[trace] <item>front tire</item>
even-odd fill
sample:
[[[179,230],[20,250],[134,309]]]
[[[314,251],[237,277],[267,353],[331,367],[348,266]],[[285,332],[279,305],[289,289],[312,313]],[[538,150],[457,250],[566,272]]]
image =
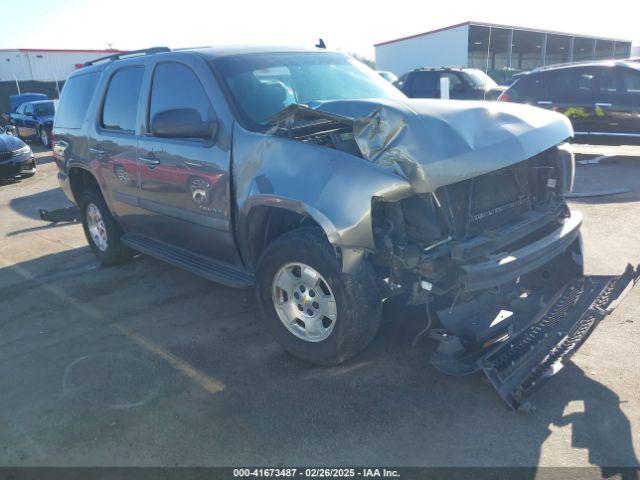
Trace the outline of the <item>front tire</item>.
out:
[[[366,259],[361,262],[353,274],[344,274],[332,247],[318,228],[302,228],[283,235],[270,244],[260,258],[256,274],[258,305],[267,330],[284,349],[295,356],[312,363],[322,365],[337,365],[354,356],[367,346],[377,333],[380,324],[381,300],[379,284],[372,268]]]
[[[41,127],[39,130],[39,135],[38,135],[43,146],[48,148],[50,145],[50,138],[49,134],[46,129],[47,128]]]
[[[130,260],[134,253],[131,249],[123,244],[121,240],[123,232],[111,214],[100,192],[90,188],[83,191],[80,204],[82,224],[86,238],[95,256],[106,266],[110,266]]]

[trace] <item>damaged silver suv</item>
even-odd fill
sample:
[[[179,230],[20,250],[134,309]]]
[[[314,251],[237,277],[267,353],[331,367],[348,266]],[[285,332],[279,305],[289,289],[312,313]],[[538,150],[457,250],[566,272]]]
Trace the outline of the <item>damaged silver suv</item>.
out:
[[[424,305],[432,336],[440,342],[431,363],[448,374],[464,375],[483,369],[506,402],[514,409],[580,345],[639,273],[630,266],[620,277],[583,276],[579,212],[569,210],[562,195],[573,187],[574,165],[572,154],[561,145],[573,134],[569,121],[560,114],[519,104],[409,99],[374,72],[344,54],[321,50],[235,47],[171,51],[164,47],[115,55],[89,63],[71,75],[64,87],[54,125],[55,151],[61,185],[70,200],[79,205],[87,240],[98,258],[108,265],[129,259],[137,250],[232,287],[256,286],[259,307],[268,331],[287,351],[310,362],[326,365],[340,364],[363,349],[378,331],[382,301]]]

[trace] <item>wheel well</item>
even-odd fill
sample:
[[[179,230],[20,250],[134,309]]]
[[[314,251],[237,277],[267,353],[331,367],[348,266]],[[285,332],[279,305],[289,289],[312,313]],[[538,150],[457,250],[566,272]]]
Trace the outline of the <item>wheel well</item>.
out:
[[[262,253],[269,244],[274,240],[285,233],[292,231],[300,227],[304,227],[315,226],[321,228],[319,224],[309,216],[281,208],[273,207],[261,207],[254,207],[250,212],[247,221],[248,228],[247,228],[249,252],[251,261],[255,266]]]
[[[100,192],[99,185],[94,175],[87,170],[77,167],[72,167],[68,172],[69,180],[71,188],[76,204],[79,204],[82,192],[85,188],[96,188],[98,192]]]

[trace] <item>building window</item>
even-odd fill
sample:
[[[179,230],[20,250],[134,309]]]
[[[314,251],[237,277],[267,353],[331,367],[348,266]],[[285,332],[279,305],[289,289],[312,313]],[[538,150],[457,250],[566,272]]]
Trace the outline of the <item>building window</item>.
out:
[[[552,65],[562,63],[566,63],[570,61],[571,47],[571,37],[562,35],[548,34],[547,41],[545,61],[545,65]]]
[[[575,37],[574,42],[573,57],[573,61],[592,60],[594,59],[594,45],[595,39],[579,37]]]
[[[539,32],[526,31],[518,30],[514,30],[512,53],[513,51],[512,67],[522,70],[530,70],[542,66],[543,62],[542,53],[544,38],[544,34]]]

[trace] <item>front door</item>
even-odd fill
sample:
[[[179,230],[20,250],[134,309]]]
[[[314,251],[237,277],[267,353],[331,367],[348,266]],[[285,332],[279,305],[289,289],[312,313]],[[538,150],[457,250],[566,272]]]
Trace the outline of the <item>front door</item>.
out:
[[[11,120],[16,129],[16,134],[22,138],[26,138],[23,133],[26,132],[26,128],[25,121],[26,117],[25,110],[28,104],[24,103],[19,105],[15,112],[11,116]]]
[[[23,114],[21,125],[17,128],[19,128],[19,136],[26,139],[35,136],[37,133],[37,121],[35,118],[34,106],[32,103],[28,103],[25,105],[24,116]]]
[[[172,61],[158,63],[153,72],[149,98],[147,134],[142,137],[138,145],[138,169],[140,173],[140,207],[147,211],[139,231],[143,235],[207,257],[235,263],[239,261],[232,235],[230,205],[230,149],[224,146],[224,141],[216,138],[169,138],[155,134],[151,127],[152,121],[157,114],[178,109],[190,109],[198,112],[202,120],[215,120],[214,107],[198,75],[189,65]]]
[[[592,130],[596,114],[594,102],[596,79],[596,69],[588,67],[572,67],[548,72],[548,97],[539,99],[536,105],[549,108],[564,114],[571,120],[576,135],[586,134]]]

